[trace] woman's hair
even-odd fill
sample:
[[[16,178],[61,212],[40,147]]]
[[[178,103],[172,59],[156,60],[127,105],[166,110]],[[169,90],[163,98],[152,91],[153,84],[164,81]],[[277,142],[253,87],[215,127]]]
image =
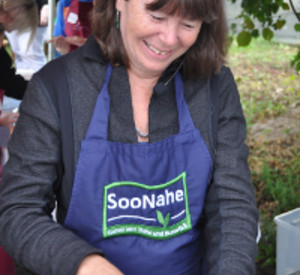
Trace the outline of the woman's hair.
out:
[[[11,24],[13,25],[13,29],[21,33],[28,30],[31,30],[31,36],[29,41],[31,42],[36,29],[38,25],[38,13],[37,6],[35,0],[0,0],[0,12],[4,12],[9,14],[13,17]]]
[[[225,61],[225,57],[227,52],[228,41],[227,32],[227,24],[224,9],[223,0],[155,0],[146,6],[151,11],[161,10],[171,15],[178,14],[193,20],[198,19],[202,20],[202,27],[195,43],[187,52],[184,56],[184,61],[182,69],[184,76],[188,78],[203,77],[208,78],[212,72],[219,72]],[[121,64],[128,67],[129,63],[127,55],[123,45],[120,32],[116,27],[116,15],[115,0],[95,0],[92,16],[92,29],[95,36],[99,42],[106,58],[113,64]]]

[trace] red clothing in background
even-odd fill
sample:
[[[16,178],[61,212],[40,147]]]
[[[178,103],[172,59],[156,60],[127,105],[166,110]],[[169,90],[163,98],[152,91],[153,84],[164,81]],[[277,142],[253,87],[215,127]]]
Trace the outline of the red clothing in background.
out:
[[[0,247],[0,275],[16,275],[15,266],[14,268],[14,263],[10,256]]]
[[[78,0],[72,0],[71,4],[67,12],[65,23],[65,33],[67,37],[77,36],[87,38],[91,32],[90,13],[93,7],[93,5],[92,1],[88,2],[82,2]],[[72,51],[78,47],[72,44],[71,49]]]

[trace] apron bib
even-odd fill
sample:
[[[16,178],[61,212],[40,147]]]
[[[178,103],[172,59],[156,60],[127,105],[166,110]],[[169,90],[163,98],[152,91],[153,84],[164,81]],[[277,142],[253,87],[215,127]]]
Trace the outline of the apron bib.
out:
[[[201,274],[201,235],[200,220],[207,187],[209,182],[212,164],[212,159],[198,129],[195,128],[183,95],[183,85],[179,72],[175,77],[175,88],[180,132],[175,135],[163,140],[153,143],[124,144],[107,140],[110,101],[108,88],[112,67],[108,65],[105,82],[98,97],[92,118],[85,138],[82,142],[70,204],[65,222],[65,226],[92,245],[102,250],[107,258],[111,262],[127,275],[184,274]]]

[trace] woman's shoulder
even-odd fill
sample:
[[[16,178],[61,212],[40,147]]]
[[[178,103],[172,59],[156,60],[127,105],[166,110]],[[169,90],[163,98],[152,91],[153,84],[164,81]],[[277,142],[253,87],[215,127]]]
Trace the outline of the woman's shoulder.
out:
[[[221,95],[225,96],[225,94],[231,94],[236,91],[237,91],[237,88],[233,72],[231,70],[229,66],[223,65],[221,68],[220,72],[214,72],[211,76],[209,80],[211,90],[218,90],[218,96],[222,96]]]
[[[80,48],[69,53],[57,58],[50,61],[39,71],[35,74],[35,76],[43,80],[48,79],[52,79],[50,80],[55,82],[56,78],[61,78],[62,75],[66,77],[68,73],[74,69],[75,67],[78,72],[79,77],[80,76],[84,66],[89,66],[87,58],[83,58],[83,50],[84,49]]]
[[[233,74],[229,66],[225,65],[223,65],[220,70],[221,71],[216,73],[216,72],[212,74],[212,78],[213,76],[216,80],[223,81],[227,80],[232,79],[234,78]]]
[[[62,77],[61,76],[66,74],[65,66],[64,64],[66,63],[63,61],[67,58],[63,56],[56,59],[50,61],[44,66],[36,73],[34,74],[33,78],[38,80],[42,82],[51,83],[51,87],[58,83],[57,82],[57,80]],[[48,87],[49,83],[45,86]]]

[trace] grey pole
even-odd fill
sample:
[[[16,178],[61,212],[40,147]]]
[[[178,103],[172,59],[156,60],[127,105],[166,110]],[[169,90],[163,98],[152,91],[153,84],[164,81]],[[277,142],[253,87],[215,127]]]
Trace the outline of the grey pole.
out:
[[[48,40],[52,39],[53,37],[54,24],[55,14],[55,0],[48,0],[49,9],[48,12],[48,35],[47,33]],[[53,58],[53,47],[54,47],[52,43],[48,43],[48,61],[51,61]]]

